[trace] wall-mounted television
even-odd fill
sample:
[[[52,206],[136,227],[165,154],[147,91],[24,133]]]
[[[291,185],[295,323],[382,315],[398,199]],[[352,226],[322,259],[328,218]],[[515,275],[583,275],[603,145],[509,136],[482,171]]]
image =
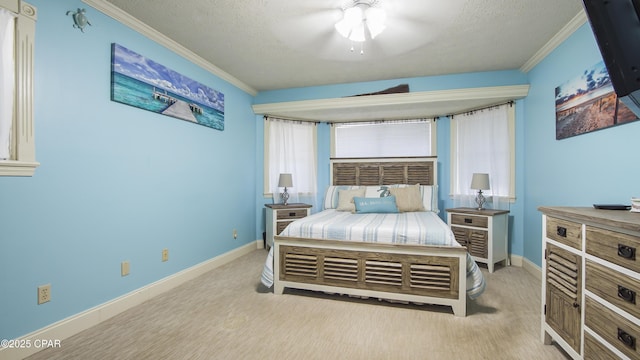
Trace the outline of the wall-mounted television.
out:
[[[616,94],[621,101],[640,118],[640,0],[583,0],[584,8],[590,23]]]

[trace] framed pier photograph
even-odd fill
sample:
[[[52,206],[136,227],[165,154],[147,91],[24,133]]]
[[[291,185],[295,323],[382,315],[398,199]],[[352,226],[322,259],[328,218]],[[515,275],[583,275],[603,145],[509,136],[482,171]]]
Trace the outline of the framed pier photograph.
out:
[[[218,130],[224,130],[224,94],[178,73],[162,65],[113,42],[112,47],[111,78],[111,100],[161,114],[206,126]]]

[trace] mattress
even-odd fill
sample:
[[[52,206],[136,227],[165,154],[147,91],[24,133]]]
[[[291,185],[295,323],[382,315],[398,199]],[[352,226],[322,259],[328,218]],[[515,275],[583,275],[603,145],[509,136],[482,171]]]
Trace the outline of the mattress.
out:
[[[295,221],[288,225],[280,235],[294,237],[351,241],[419,245],[449,246],[460,247],[449,227],[440,219],[436,213],[428,211],[418,212],[354,214],[349,212],[328,209]],[[485,288],[484,278],[479,268],[471,256],[467,253],[467,297],[474,299],[481,295]],[[272,248],[265,263],[261,280],[265,286],[271,287],[273,283],[273,259]]]

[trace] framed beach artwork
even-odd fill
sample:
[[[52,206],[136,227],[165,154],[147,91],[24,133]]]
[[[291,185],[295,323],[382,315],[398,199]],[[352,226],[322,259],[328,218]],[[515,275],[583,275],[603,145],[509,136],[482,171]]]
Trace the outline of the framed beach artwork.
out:
[[[556,139],[558,140],[622,124],[638,120],[634,113],[617,98],[604,62],[601,62],[586,70],[579,76],[555,88],[556,126]]]
[[[218,130],[224,130],[224,94],[178,73],[162,65],[118,44],[112,43],[111,86],[111,100],[161,114],[202,125]]]

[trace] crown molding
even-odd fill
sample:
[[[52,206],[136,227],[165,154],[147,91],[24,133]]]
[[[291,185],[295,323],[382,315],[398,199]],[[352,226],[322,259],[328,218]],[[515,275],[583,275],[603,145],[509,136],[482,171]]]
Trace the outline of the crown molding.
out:
[[[81,0],[85,3],[108,16],[138,32],[199,66],[253,96],[257,95],[257,90],[244,83],[186,48],[175,41],[162,34],[114,5],[104,0]]]
[[[585,23],[587,22],[587,17],[583,8],[576,16],[555,35],[523,65],[520,69],[522,72],[526,73],[531,70],[562,43],[566,40],[579,28]]]

